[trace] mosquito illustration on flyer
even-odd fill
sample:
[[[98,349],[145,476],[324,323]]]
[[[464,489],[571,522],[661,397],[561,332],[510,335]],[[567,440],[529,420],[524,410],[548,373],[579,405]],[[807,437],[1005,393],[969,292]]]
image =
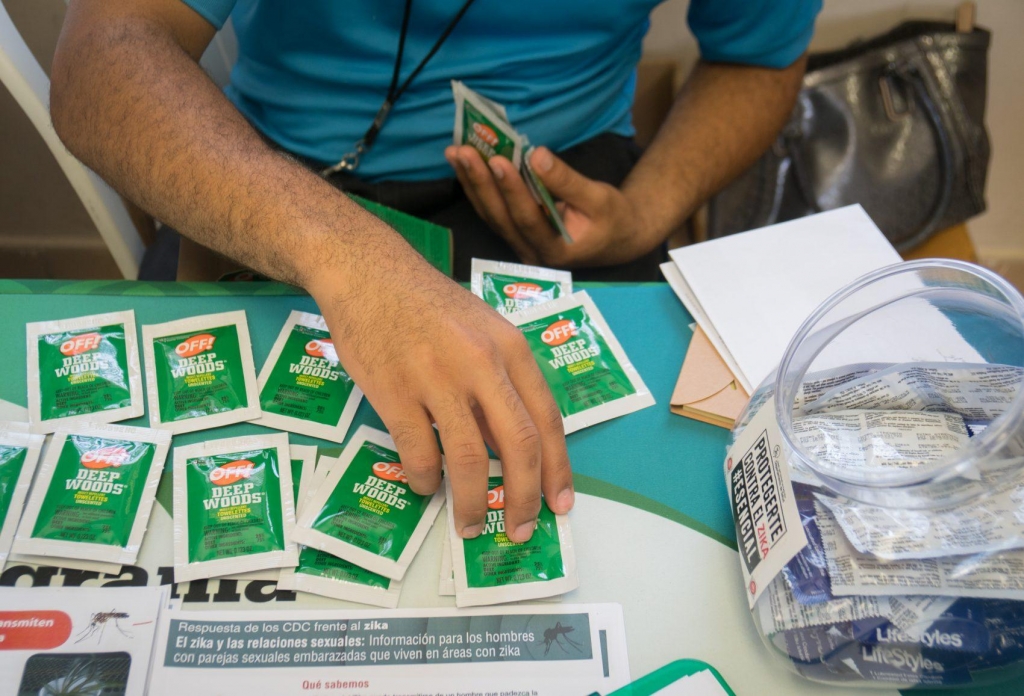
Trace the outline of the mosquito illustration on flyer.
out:
[[[76,644],[96,635],[96,643],[102,642],[103,634],[108,624],[113,623],[114,628],[124,636],[130,639],[134,638],[133,632],[129,629],[123,628],[120,623],[123,620],[127,621],[130,617],[128,613],[119,611],[113,609],[109,612],[98,612],[91,615],[90,622],[78,635]]]

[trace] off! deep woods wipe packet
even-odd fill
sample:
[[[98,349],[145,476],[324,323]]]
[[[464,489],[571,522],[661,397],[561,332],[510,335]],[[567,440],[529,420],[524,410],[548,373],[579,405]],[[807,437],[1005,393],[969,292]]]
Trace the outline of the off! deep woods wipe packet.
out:
[[[445,501],[442,489],[431,496],[421,496],[411,490],[392,440],[386,433],[361,425],[304,508],[296,529],[296,538],[300,543],[329,553],[379,575],[401,580]]]
[[[562,413],[566,434],[653,405],[654,399],[587,292],[577,293],[524,310],[507,317],[523,333]]]
[[[249,333],[244,310],[186,318],[161,324],[143,326],[142,331],[151,427],[163,428],[178,434],[252,420],[261,415]]]
[[[141,373],[134,312],[130,310],[52,321],[26,324],[28,405],[32,432],[47,433],[82,422],[99,423],[115,422],[141,416],[144,412]]]
[[[504,316],[568,295],[572,294],[572,277],[570,272],[528,265],[473,258],[471,264],[471,291]]]
[[[89,560],[118,564],[132,564],[137,560],[172,437],[167,431],[116,425],[85,424],[68,431],[58,430],[47,449],[14,541],[13,552],[19,554]]]
[[[542,502],[536,528],[530,541],[516,544],[509,540],[505,530],[503,477],[500,462],[491,459],[489,466],[487,514],[483,532],[474,539],[462,539],[456,530],[452,508],[449,503],[448,526],[454,574],[456,605],[460,607],[485,605],[542,598],[563,594],[579,587],[575,554],[567,515],[556,515]],[[447,496],[452,499],[450,478],[446,477]]]
[[[262,415],[257,424],[306,435],[339,443],[343,442],[363,394],[340,363],[323,316],[299,311],[292,311],[280,333],[258,377]]]
[[[294,566],[297,561],[297,548],[292,538],[295,521],[295,492],[291,478],[292,467],[287,434],[274,434],[221,439],[175,448],[173,469],[174,492],[173,509],[175,582],[180,582],[265,569]]]
[[[45,436],[38,434],[30,434],[28,425],[22,423],[0,422],[0,568],[2,568],[12,545],[17,527],[21,518],[24,504],[38,461]]]

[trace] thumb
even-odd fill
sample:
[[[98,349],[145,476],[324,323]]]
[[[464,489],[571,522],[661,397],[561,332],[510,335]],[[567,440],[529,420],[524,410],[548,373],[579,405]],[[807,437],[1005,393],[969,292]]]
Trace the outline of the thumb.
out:
[[[530,154],[530,164],[540,179],[554,196],[577,208],[587,208],[589,203],[594,200],[599,186],[596,182],[579,173],[555,155],[547,147],[538,147]]]

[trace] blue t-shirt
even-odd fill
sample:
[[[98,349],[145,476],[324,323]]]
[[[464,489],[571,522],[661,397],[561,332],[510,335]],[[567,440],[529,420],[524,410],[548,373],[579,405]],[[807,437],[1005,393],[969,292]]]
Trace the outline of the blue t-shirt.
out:
[[[443,46],[398,101],[372,150],[363,157],[357,174],[365,180],[420,180],[453,176],[442,152],[451,141],[455,110],[449,80],[458,79],[485,96],[505,105],[512,125],[536,144],[561,150],[606,132],[632,136],[631,109],[642,40],[649,26],[648,16],[658,0],[561,0],[556,2],[476,0]],[[405,0],[182,0],[219,29],[231,15],[239,45],[239,55],[226,95],[261,132],[288,150],[320,162],[335,163],[363,136],[386,95],[396,54]],[[688,21],[705,60],[775,67],[788,66],[807,49],[822,0],[691,0]],[[436,41],[464,0],[419,0],[413,3],[402,69],[403,80]]]

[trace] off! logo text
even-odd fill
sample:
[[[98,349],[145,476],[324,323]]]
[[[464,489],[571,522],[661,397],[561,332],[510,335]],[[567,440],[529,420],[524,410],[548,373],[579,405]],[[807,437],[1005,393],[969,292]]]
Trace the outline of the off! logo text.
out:
[[[542,293],[543,289],[537,284],[525,282],[507,283],[503,288],[503,292],[509,299],[525,299],[537,297]]]
[[[122,446],[108,446],[85,452],[80,456],[80,462],[83,467],[90,469],[102,469],[112,467],[118,467],[125,464],[129,461],[130,457],[128,450]]]
[[[375,475],[380,478],[389,481],[396,481],[404,484],[409,482],[400,463],[380,462],[373,463],[372,469]]]
[[[181,342],[175,349],[175,353],[182,358],[187,358],[212,349],[216,338],[212,334],[206,333],[195,335]]]
[[[500,485],[495,488],[488,491],[487,502],[489,510],[503,510],[505,505],[503,485]]]
[[[578,333],[578,329],[573,321],[568,319],[562,319],[551,324],[541,333],[541,340],[546,344],[550,346],[557,346],[563,344]]]
[[[473,132],[485,143],[494,148],[498,143],[498,137],[494,130],[481,123],[477,122],[472,125]]]
[[[59,347],[60,352],[67,357],[78,355],[85,352],[93,351],[98,349],[102,338],[99,333],[93,332],[92,333],[84,334],[65,340]]]
[[[306,353],[312,357],[321,358],[337,363],[338,361],[337,353],[332,339],[327,338],[325,339],[314,339],[308,342],[305,347]]]
[[[253,474],[255,467],[254,463],[249,460],[237,460],[222,465],[210,471],[209,476],[210,482],[218,486],[224,486],[236,483],[241,480],[248,480]]]

